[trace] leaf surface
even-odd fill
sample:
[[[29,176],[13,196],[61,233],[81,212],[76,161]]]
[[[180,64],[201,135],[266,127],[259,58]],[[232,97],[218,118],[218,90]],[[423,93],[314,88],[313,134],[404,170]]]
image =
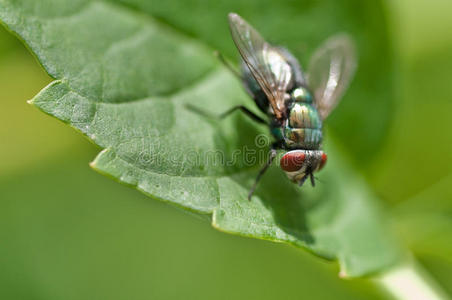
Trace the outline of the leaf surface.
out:
[[[385,230],[377,203],[363,180],[351,166],[345,149],[362,157],[373,157],[368,145],[378,145],[390,114],[388,91],[383,84],[388,81],[387,71],[391,68],[389,60],[372,72],[365,69],[374,67],[373,56],[389,52],[384,33],[375,20],[367,20],[366,15],[376,16],[375,9],[381,14],[380,4],[363,4],[359,1],[339,5],[334,1],[308,2],[299,4],[289,1],[275,3],[239,2],[224,3],[214,7],[203,1],[169,1],[156,3],[152,1],[56,1],[14,1],[0,0],[2,21],[25,42],[55,81],[40,92],[31,102],[45,112],[74,127],[103,149],[91,165],[95,169],[156,198],[210,217],[214,227],[227,232],[291,244],[305,248],[322,257],[339,260],[342,276],[359,276],[378,271],[394,263],[398,256],[398,249]],[[330,121],[335,131],[325,143],[330,159],[328,167],[319,176],[321,181],[315,189],[306,186],[301,189],[289,182],[277,166],[272,166],[250,203],[246,196],[261,164],[265,161],[268,129],[254,124],[242,116],[236,115],[221,123],[187,108],[188,103],[213,113],[220,113],[238,104],[253,105],[235,78],[214,59],[213,50],[219,49],[230,57],[234,55],[233,44],[227,31],[226,16],[228,11],[237,11],[268,36],[289,47],[303,62],[321,40],[340,30],[350,31],[357,39],[361,55],[362,72],[358,72],[356,81],[342,106]],[[383,116],[377,124],[363,114],[370,105]],[[334,145],[332,141],[342,141],[342,146]],[[365,141],[353,139],[361,135]]]

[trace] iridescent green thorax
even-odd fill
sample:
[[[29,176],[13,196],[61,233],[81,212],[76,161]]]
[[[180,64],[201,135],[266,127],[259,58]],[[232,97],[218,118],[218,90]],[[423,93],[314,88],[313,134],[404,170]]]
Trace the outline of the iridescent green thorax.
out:
[[[317,111],[317,110],[313,104],[312,97],[308,90],[303,87],[295,88],[291,93],[291,103],[288,108],[288,117],[283,127],[284,128],[273,126],[272,128],[272,132],[275,137],[280,140],[284,140],[286,147],[290,149],[308,149],[313,150],[320,149],[322,140],[322,122]]]
[[[298,87],[291,92],[291,96],[293,100],[293,101],[298,102],[312,103],[312,96],[311,94],[306,88],[302,87]]]

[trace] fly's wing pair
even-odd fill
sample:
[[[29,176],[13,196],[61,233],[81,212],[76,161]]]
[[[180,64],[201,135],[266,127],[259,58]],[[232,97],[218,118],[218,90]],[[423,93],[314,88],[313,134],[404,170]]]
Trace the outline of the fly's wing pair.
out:
[[[237,14],[229,13],[229,23],[233,39],[243,59],[258,83],[267,96],[276,118],[281,119],[285,114],[285,94],[292,81],[292,69],[283,54],[278,55],[279,49],[268,44],[254,28],[253,28]],[[342,34],[330,38],[313,54],[308,72],[308,86],[313,90],[316,106],[322,119],[325,119],[336,106],[352,78],[356,68],[356,60],[354,44],[347,35]]]
[[[274,115],[278,119],[282,119],[285,115],[285,95],[292,79],[292,71],[290,66],[284,58],[279,52],[278,48],[272,46],[264,40],[260,34],[237,14],[229,13],[229,21],[232,37],[244,61],[249,68],[254,77],[266,95],[273,110]]]

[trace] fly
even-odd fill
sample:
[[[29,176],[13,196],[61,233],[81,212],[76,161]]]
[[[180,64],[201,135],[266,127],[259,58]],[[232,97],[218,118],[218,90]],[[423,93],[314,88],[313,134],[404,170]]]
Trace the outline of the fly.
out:
[[[351,39],[346,34],[341,34],[331,37],[313,54],[307,73],[304,73],[297,60],[286,48],[268,44],[256,30],[237,14],[231,12],[228,17],[232,38],[241,56],[241,73],[235,72],[220,55],[220,58],[240,79],[249,95],[253,98],[258,108],[268,116],[268,121],[263,119],[243,106],[234,107],[222,115],[223,117],[237,110],[242,111],[254,120],[268,125],[275,140],[271,147],[268,161],[260,171],[247,197],[251,199],[258,182],[276,156],[276,150],[281,149],[286,151],[280,161],[280,167],[291,181],[301,186],[308,178],[315,187],[315,180],[314,173],[322,169],[327,161],[327,156],[322,149],[322,124],[325,119],[336,106],[346,89],[354,74],[356,67],[355,47]]]

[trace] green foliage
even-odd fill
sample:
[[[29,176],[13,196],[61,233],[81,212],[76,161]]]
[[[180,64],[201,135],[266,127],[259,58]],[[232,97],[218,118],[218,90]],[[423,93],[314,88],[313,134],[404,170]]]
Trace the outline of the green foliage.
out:
[[[213,226],[221,230],[242,235],[289,243],[305,248],[325,258],[338,259],[344,276],[358,276],[377,271],[393,263],[397,257],[397,248],[386,233],[373,197],[362,180],[352,168],[341,147],[361,159],[371,160],[384,136],[391,113],[390,56],[380,4],[352,1],[347,5],[333,1],[297,3],[291,1],[262,3],[231,1],[212,7],[201,1],[164,1],[156,5],[151,1],[1,1],[0,19],[25,41],[49,74],[56,80],[34,98],[31,102],[45,112],[71,125],[104,149],[92,164],[94,168],[151,196],[211,217]],[[326,141],[330,164],[320,176],[325,183],[313,189],[306,187],[300,189],[288,182],[276,165],[269,171],[252,201],[248,203],[246,195],[258,169],[258,165],[246,166],[243,151],[234,165],[216,164],[188,159],[186,153],[194,153],[201,159],[220,149],[226,159],[233,158],[237,149],[263,150],[254,143],[255,137],[266,131],[238,115],[224,122],[215,122],[187,109],[188,103],[218,114],[236,104],[251,103],[236,80],[214,60],[212,53],[216,48],[231,58],[235,53],[227,30],[226,15],[231,10],[237,11],[263,32],[264,36],[288,46],[304,63],[316,45],[329,35],[341,31],[350,31],[358,42],[360,57],[360,70],[348,96],[329,121],[333,132]],[[375,61],[375,56],[386,56],[386,61]],[[333,145],[334,140],[343,142],[343,146]],[[370,105],[373,109],[373,114],[366,114]]]

